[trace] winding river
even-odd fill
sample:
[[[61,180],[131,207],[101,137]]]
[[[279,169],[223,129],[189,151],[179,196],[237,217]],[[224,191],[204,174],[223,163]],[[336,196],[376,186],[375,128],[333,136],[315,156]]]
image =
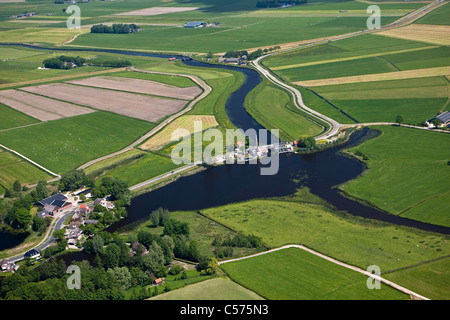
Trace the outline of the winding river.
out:
[[[357,216],[444,234],[450,234],[450,228],[433,225],[393,215],[368,206],[343,196],[335,186],[357,177],[366,168],[359,161],[340,155],[339,150],[359,144],[378,135],[377,131],[365,128],[352,134],[348,142],[344,145],[328,149],[317,153],[304,155],[292,154],[280,155],[279,172],[275,175],[260,176],[261,164],[255,165],[245,164],[225,165],[208,168],[194,175],[183,177],[165,186],[148,193],[133,198],[128,211],[128,217],[107,229],[112,232],[122,227],[147,217],[152,210],[163,207],[171,211],[182,211],[199,210],[253,199],[285,196],[294,194],[299,187],[308,187],[312,193],[324,199],[338,210]],[[223,65],[214,65],[193,60],[183,61],[190,66],[206,68],[219,68],[242,72],[246,78],[245,83],[230,96],[226,104],[227,114],[234,125],[245,130],[250,128],[263,129],[244,109],[244,100],[248,93],[262,81],[259,73],[252,69]],[[23,239],[0,234],[0,250],[18,245]],[[92,51],[166,58],[170,56],[113,50],[88,50]],[[72,259],[86,258],[84,254],[70,254]],[[27,47],[49,50],[64,50],[62,49],[51,49],[31,46]]]

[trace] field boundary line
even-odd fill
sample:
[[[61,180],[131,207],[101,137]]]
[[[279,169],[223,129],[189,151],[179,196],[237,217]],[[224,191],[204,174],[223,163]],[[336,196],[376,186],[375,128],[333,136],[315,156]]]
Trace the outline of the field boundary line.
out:
[[[132,149],[146,140],[159,131],[175,119],[187,112],[191,110],[197,103],[208,95],[213,89],[208,85],[203,80],[196,76],[191,75],[160,72],[145,70],[132,67],[125,70],[128,70],[146,73],[159,74],[175,76],[181,76],[186,77],[190,79],[199,86],[203,89],[203,92],[190,102],[187,107],[177,113],[173,115],[168,118],[131,144],[123,149],[111,154],[93,160],[86,163],[82,165],[77,168],[79,170],[84,169],[96,163],[107,159],[128,151]]]
[[[408,295],[413,298],[420,300],[431,300],[423,296],[414,292],[380,276],[377,275],[362,269],[340,261],[313,250],[302,245],[297,245],[291,244],[272,249],[266,251],[243,257],[223,261],[219,261],[219,266],[226,263],[238,261],[251,258],[285,249],[291,248],[295,248],[303,250],[315,255],[326,260],[336,264],[360,273],[373,279],[379,281],[396,289]]]
[[[7,147],[1,144],[0,143],[0,148],[2,148],[10,152],[15,154],[20,157],[24,159],[35,166],[56,177],[60,178],[60,175],[57,174],[42,166],[30,159],[26,157],[18,152]]]
[[[302,63],[289,65],[275,67],[269,68],[275,71],[294,68],[317,65],[339,62],[368,58],[375,57],[381,57],[387,55],[402,53],[431,49],[440,47],[436,45],[434,46],[428,46],[424,47],[407,49],[391,51],[362,55],[350,57],[346,57],[326,60],[319,61],[315,61]]]

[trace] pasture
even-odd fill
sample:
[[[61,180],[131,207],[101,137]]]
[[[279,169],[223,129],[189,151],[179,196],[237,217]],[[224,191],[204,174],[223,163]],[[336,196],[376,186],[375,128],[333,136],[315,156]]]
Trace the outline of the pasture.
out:
[[[448,176],[449,167],[447,163],[450,158],[450,138],[447,134],[407,128],[376,126],[374,128],[381,131],[382,135],[374,139],[367,141],[355,148],[350,149],[350,152],[361,151],[369,157],[367,164],[369,169],[363,175],[341,186],[342,190],[354,197],[365,200],[382,209],[391,213],[438,225],[450,226],[450,220],[448,215],[450,204],[447,200],[450,187]],[[432,212],[426,204],[429,201],[435,201],[440,198],[439,206],[434,205]],[[416,207],[409,217],[407,211]]]
[[[20,126],[28,125],[41,122],[40,121],[25,114],[7,106],[1,103],[0,104],[0,113],[2,116],[0,119],[0,131]]]
[[[226,263],[221,266],[233,280],[267,299],[276,300],[396,300],[410,299],[408,296],[383,284],[380,290],[369,290],[366,285],[367,277],[355,271],[342,267],[310,253],[296,248],[289,248],[259,256],[234,262]]]
[[[153,128],[154,124],[148,122],[119,115],[112,113],[99,111],[85,115],[46,122],[37,125],[0,132],[0,143],[23,154],[34,161],[56,173],[65,173],[89,161],[122,149]]]
[[[336,213],[320,205],[304,203],[305,199],[304,194],[297,203],[288,199],[260,200],[254,200],[201,210],[201,213],[213,220],[244,234],[253,234],[262,238],[263,243],[272,248],[278,247],[289,244],[300,244],[344,262],[364,269],[373,264],[380,266],[382,272],[403,267],[444,256],[450,253],[450,240],[444,235],[429,233],[368,220],[364,220]]]
[[[265,80],[249,94],[246,99],[245,106],[246,110],[262,125],[268,129],[280,129],[280,139],[287,141],[293,141],[297,139],[301,136],[312,136],[321,132],[322,128],[315,123],[305,118],[294,105],[289,94],[278,87],[270,84]]]
[[[13,184],[16,180],[24,184],[29,184],[36,183],[42,180],[46,181],[52,177],[48,174],[29,163],[25,160],[9,152],[0,148],[0,194],[3,194],[5,192],[5,188],[11,188]]]

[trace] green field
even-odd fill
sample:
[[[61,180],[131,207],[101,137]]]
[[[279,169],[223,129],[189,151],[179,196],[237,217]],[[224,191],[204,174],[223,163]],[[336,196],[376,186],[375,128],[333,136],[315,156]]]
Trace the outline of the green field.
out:
[[[13,154],[2,149],[0,149],[0,194],[3,194],[5,192],[5,188],[11,188],[14,182],[17,180],[23,184],[28,183],[36,183],[42,180],[46,181],[52,177],[43,171],[34,166],[23,159]]]
[[[153,128],[154,124],[148,122],[130,118],[111,113],[98,111],[90,114],[47,122],[37,125],[0,132],[0,143],[23,154],[43,166],[56,173],[63,173],[71,170],[91,160],[119,150],[125,147]]]
[[[243,234],[254,234],[260,237],[267,246],[273,248],[288,244],[301,244],[339,260],[364,269],[373,264],[380,266],[382,272],[403,267],[444,256],[450,253],[450,243],[448,237],[437,234],[421,232],[411,229],[364,220],[339,215],[320,205],[294,202],[287,200],[255,200],[202,210],[202,214]],[[304,194],[299,201],[304,201]],[[432,244],[432,248],[424,244]]]
[[[101,176],[102,177],[106,176],[118,178],[126,182],[130,186],[137,184],[173,170],[181,165],[175,165],[169,157],[165,157],[154,153],[146,153],[140,158],[127,161],[108,171]]]
[[[422,18],[415,22],[416,23],[421,24],[442,25],[449,25],[450,23],[448,18],[450,14],[450,4],[449,6],[448,3],[428,14]]]
[[[358,150],[370,157],[367,163],[369,170],[358,178],[345,184],[341,188],[349,194],[357,198],[364,199],[382,209],[392,213],[439,225],[450,226],[448,192],[450,188],[449,174],[450,168],[447,164],[450,158],[450,138],[449,134],[429,132],[415,129],[394,127],[379,127],[373,127],[382,132],[381,136],[365,142],[360,146],[350,149],[351,153]],[[434,210],[430,211],[427,205],[427,201],[432,201]],[[410,217],[409,210],[414,208]],[[439,206],[434,202],[439,200]]]
[[[410,297],[383,284],[379,290],[369,290],[366,285],[367,277],[354,271],[335,264],[305,251],[295,248],[290,248],[235,262],[226,263],[221,266],[234,281],[268,299],[275,300],[390,300],[404,300]]]
[[[5,105],[0,102],[0,112],[1,116],[0,121],[0,131],[11,128],[37,123],[41,122],[40,121],[16,110]]]
[[[448,289],[449,283],[441,280],[450,278],[450,258],[446,258],[420,265],[386,274],[383,277],[397,283],[402,283],[402,285],[413,291],[419,291],[426,297],[433,300],[448,300]]]
[[[246,97],[245,108],[258,122],[269,130],[276,129],[280,129],[280,139],[284,141],[293,141],[297,139],[301,136],[313,136],[321,132],[324,129],[315,123],[305,118],[294,105],[290,94],[276,86],[272,85],[267,81],[260,84]]]
[[[220,278],[214,278],[173,291],[159,295],[149,300],[262,300],[262,298],[253,292],[243,287],[228,279]]]

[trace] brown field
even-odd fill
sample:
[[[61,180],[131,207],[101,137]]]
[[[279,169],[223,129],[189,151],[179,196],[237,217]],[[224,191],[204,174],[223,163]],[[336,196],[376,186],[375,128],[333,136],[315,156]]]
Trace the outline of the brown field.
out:
[[[148,80],[107,76],[100,76],[78,80],[69,81],[69,83],[88,86],[124,91],[146,94],[168,97],[186,100],[192,100],[201,93],[201,89],[196,86],[184,88],[182,88]]]
[[[26,114],[38,120],[45,121],[53,120],[85,114],[94,112],[95,110],[52,99],[21,91],[11,89],[0,91],[0,102],[8,106]]]
[[[379,34],[392,37],[416,41],[420,41],[430,43],[442,45],[450,45],[450,26],[440,25],[411,24],[407,26],[390,30],[379,32]]]
[[[200,8],[197,7],[151,7],[149,8],[148,8],[132,11],[115,14],[117,15],[132,16],[150,16],[159,15],[163,14],[180,12],[196,10]]]
[[[345,84],[349,83],[362,82],[367,82],[389,80],[396,80],[414,78],[419,78],[437,76],[443,76],[450,75],[450,67],[446,66],[447,67],[441,67],[421,69],[403,71],[364,75],[324,79],[312,80],[293,82],[294,84],[306,87],[322,86],[329,85]]]
[[[78,104],[127,116],[152,122],[154,122],[166,116],[174,113],[180,110],[186,105],[187,101],[181,100],[159,98],[138,94],[74,85],[57,83],[58,84],[47,84],[23,88],[22,90]]]

